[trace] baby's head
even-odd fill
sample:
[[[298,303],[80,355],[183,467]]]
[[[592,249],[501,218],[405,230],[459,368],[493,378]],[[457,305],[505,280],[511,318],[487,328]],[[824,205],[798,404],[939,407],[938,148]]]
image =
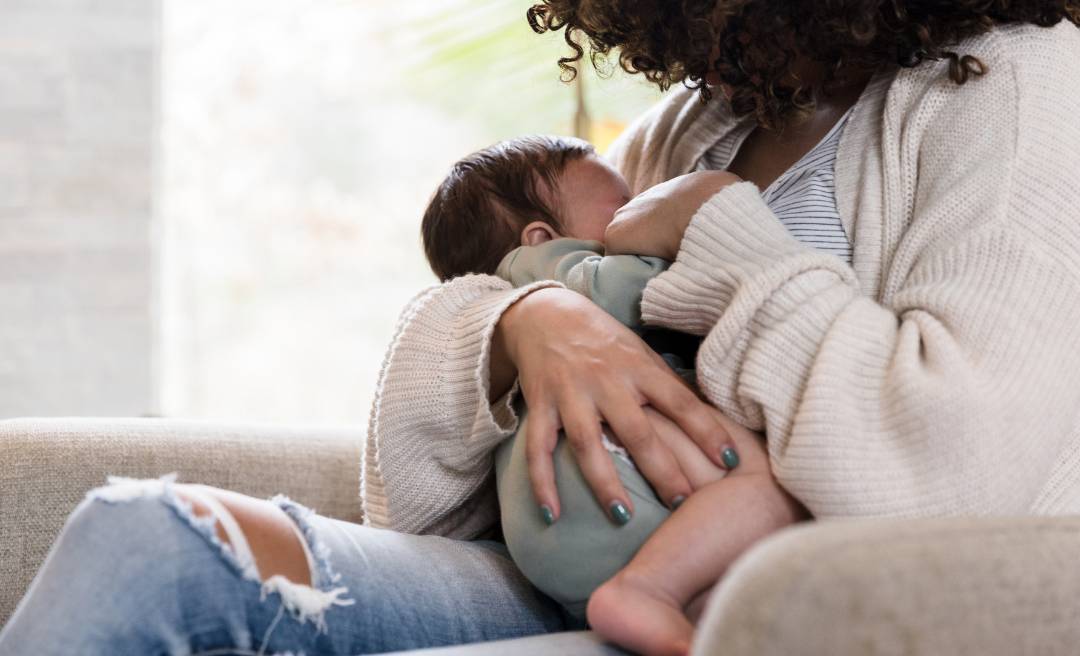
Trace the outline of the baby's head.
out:
[[[576,138],[539,135],[504,141],[470,155],[456,163],[433,197],[424,215],[421,229],[425,253],[434,272],[442,281],[468,273],[494,273],[504,256],[518,246],[535,245],[560,236],[602,241],[604,232],[616,210],[629,200],[629,188],[621,174],[599,156],[588,142]]]

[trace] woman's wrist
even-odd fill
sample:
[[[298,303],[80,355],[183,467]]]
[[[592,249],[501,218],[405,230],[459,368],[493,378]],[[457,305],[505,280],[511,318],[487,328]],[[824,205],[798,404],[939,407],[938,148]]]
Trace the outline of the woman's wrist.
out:
[[[504,320],[500,319],[496,325],[492,335],[489,354],[489,403],[493,403],[507,393],[512,387],[518,375],[516,366],[510,357],[507,349]],[[503,319],[513,306],[503,313]]]
[[[546,302],[550,296],[566,292],[561,288],[540,288],[520,298],[504,310],[493,332],[490,348],[489,379],[489,401],[494,402],[509,391],[518,377],[517,359],[514,347],[516,343],[515,337],[520,333],[519,328],[526,323],[534,320],[527,316],[533,308]]]

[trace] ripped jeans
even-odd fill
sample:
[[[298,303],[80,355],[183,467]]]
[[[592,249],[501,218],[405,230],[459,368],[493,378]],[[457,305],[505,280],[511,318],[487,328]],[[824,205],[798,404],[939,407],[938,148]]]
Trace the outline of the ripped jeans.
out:
[[[272,500],[294,520],[307,541],[313,567],[311,587],[294,584],[277,575],[262,582],[243,554],[217,539],[214,517],[196,517],[190,506],[176,495],[168,478],[157,481],[121,480],[93,491],[71,515],[31,587],[0,636],[0,656],[87,656],[168,655],[172,656],[353,655],[510,638],[584,627],[526,581],[498,542],[460,542],[437,537],[400,534],[321,517],[281,496]]]

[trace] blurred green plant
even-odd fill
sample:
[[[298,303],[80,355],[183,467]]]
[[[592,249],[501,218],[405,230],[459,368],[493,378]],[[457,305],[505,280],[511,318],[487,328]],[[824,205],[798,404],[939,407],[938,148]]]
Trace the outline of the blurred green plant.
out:
[[[400,21],[385,27],[384,35],[391,51],[406,53],[404,83],[423,99],[480,124],[496,140],[528,133],[572,134],[585,130],[591,123],[590,138],[603,150],[625,125],[661,97],[655,88],[648,86],[640,76],[632,76],[609,64],[599,75],[588,62],[578,63],[578,81],[568,84],[561,79],[557,59],[569,51],[562,33],[535,35],[524,17],[533,0],[393,0]],[[582,107],[589,117],[583,122]]]

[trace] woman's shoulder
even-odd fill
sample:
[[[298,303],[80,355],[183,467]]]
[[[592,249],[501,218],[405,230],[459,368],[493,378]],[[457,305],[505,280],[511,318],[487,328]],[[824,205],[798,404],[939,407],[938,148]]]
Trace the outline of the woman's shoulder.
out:
[[[1000,26],[987,33],[965,39],[951,49],[960,57],[972,56],[985,68],[983,75],[972,75],[961,85],[950,79],[950,63],[947,59],[925,62],[918,67],[900,70],[890,84],[884,109],[886,125],[893,119],[910,128],[920,124],[947,123],[949,128],[963,132],[978,131],[995,131],[1000,142],[1008,132],[1015,134],[1027,127],[1046,123],[1080,110],[1080,92],[1074,83],[1080,76],[1080,30],[1067,20],[1051,27],[1022,24]]]
[[[1000,80],[1007,77],[1014,77],[1016,86],[1028,88],[1050,85],[1058,93],[1069,92],[1080,70],[1080,28],[1066,20],[1052,27],[1041,27],[1028,23],[999,26],[986,33],[966,38],[950,49],[961,57],[972,56],[985,66],[985,75],[968,77],[971,84],[957,85],[949,80],[950,64],[948,59],[924,62],[913,68],[901,68],[897,73],[889,90],[889,95],[896,96],[899,89],[916,87],[924,90],[935,85],[955,89],[976,90],[990,86],[977,84],[981,79]]]
[[[1026,24],[1003,26],[980,38],[973,40],[973,51],[990,69],[987,75],[1010,76],[1008,83],[1012,90],[1019,131],[1028,136],[1033,130],[1054,132],[1062,139],[1068,139],[1066,132],[1078,137],[1077,131],[1069,127],[1076,122],[1076,112],[1080,111],[1080,92],[1075,81],[1080,78],[1080,28],[1065,19],[1055,26],[1047,28]]]
[[[1042,27],[1028,23],[1006,25],[998,27],[988,33],[970,38],[960,44],[958,52],[963,55],[969,49],[978,56],[993,60],[1013,63],[1019,66],[1066,72],[1080,68],[1080,28],[1066,19],[1054,26]]]
[[[960,57],[973,56],[986,67],[984,74],[971,76],[961,85],[950,79],[949,60],[927,62],[915,68],[901,70],[891,83],[881,115],[882,161],[895,172],[918,163],[905,182],[898,182],[912,198],[956,194],[960,188],[973,195],[962,203],[968,207],[993,208],[983,217],[990,223],[1005,219],[1011,229],[1019,225],[1013,219],[1038,206],[1044,210],[1040,221],[1073,222],[1072,212],[1057,210],[1078,206],[1080,194],[1071,180],[1080,164],[1080,93],[1074,81],[1080,76],[1080,28],[1066,21],[1048,29],[1028,24],[1003,26],[961,42],[951,49]],[[1055,229],[1044,230],[1044,235],[1063,234]]]
[[[1043,89],[1058,97],[1071,95],[1080,71],[1080,28],[1065,19],[1054,26],[1042,27],[1028,23],[1006,25],[1000,26],[986,33],[965,39],[953,49],[961,57],[968,55],[978,58],[986,67],[986,78],[1012,76],[1014,85],[1021,94]],[[936,73],[940,77],[948,76],[948,61],[938,62]]]

